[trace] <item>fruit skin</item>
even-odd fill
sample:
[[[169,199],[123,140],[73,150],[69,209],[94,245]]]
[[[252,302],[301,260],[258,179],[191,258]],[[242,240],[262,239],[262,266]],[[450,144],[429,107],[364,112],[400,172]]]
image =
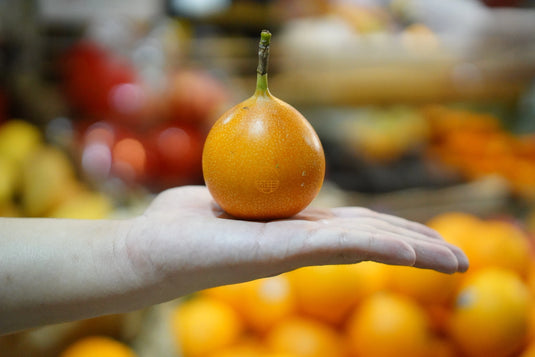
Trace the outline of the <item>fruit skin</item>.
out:
[[[108,197],[100,193],[82,189],[81,191],[69,197],[55,208],[48,216],[56,218],[87,219],[104,219],[109,217],[112,212],[112,203]]]
[[[42,141],[41,133],[37,127],[21,119],[13,119],[6,122],[0,126],[0,155],[7,159],[12,160],[17,164],[21,164],[36,151],[40,148]]]
[[[265,343],[269,351],[277,355],[292,355],[298,357],[341,357],[345,356],[345,351],[342,338],[332,326],[310,318],[299,316],[296,316],[285,319],[276,325],[269,331],[265,337]]]
[[[22,169],[21,192],[21,202],[25,215],[33,217],[46,216],[56,207],[72,195],[79,189],[79,185],[76,180],[74,169],[67,155],[57,148],[50,146],[43,146],[28,159],[24,164]]]
[[[369,356],[380,357],[402,356],[423,357],[428,356],[429,346],[431,342],[431,337],[428,318],[421,306],[411,299],[392,292],[385,291],[374,294],[365,299],[357,309],[349,316],[346,327],[347,341],[351,357]]]
[[[60,357],[88,357],[92,356],[111,357],[137,357],[136,352],[127,345],[121,342],[106,336],[90,336],[82,338],[74,342],[63,351],[60,355]]]
[[[11,202],[12,198],[14,197],[18,187],[19,175],[19,169],[15,162],[1,155],[0,156],[0,206],[6,205]]]
[[[489,356],[502,357],[518,355],[525,344],[528,336],[530,305],[531,300],[528,288],[518,275],[507,269],[496,267],[490,267],[471,273],[458,293],[456,303],[449,324],[450,337],[467,357],[485,357]]]
[[[218,350],[232,345],[238,341],[243,332],[244,327],[242,322],[237,313],[228,305],[221,301],[205,296],[194,297],[185,301],[176,307],[171,316],[171,325],[173,337],[177,344],[178,350],[181,356],[188,357],[198,357],[205,356]]]
[[[295,215],[307,206],[317,195],[322,185],[325,173],[325,162],[324,153],[319,138],[310,124],[296,109],[267,92],[259,93],[233,107],[219,118],[209,133],[204,146],[202,163],[205,182],[215,201],[229,214],[238,218],[256,220],[265,220],[285,218]]]
[[[301,268],[287,273],[295,294],[300,313],[330,324],[341,326],[352,309],[367,296],[384,288],[386,284],[385,265],[369,261],[357,264],[313,266]]]

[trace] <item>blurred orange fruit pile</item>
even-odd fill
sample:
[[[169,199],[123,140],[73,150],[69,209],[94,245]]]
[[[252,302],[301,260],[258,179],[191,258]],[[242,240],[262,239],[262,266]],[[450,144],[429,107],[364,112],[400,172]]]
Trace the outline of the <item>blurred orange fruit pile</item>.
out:
[[[437,157],[447,165],[457,170],[467,179],[474,179],[491,174],[499,175],[510,183],[512,191],[516,194],[531,199],[535,199],[535,136],[532,134],[516,135],[505,129],[499,119],[493,115],[464,110],[449,108],[442,106],[430,106],[423,110],[424,116],[429,120],[432,136],[430,151],[433,156]]]
[[[472,264],[467,273],[449,275],[418,268],[390,266],[372,262],[365,262],[352,265],[308,267],[280,275],[244,283],[213,288],[197,293],[177,306],[172,315],[172,330],[178,353],[186,357],[386,357],[390,356],[433,357],[484,357],[535,356],[535,265],[530,237],[512,221],[481,219],[469,214],[453,212],[440,215],[427,222],[448,240],[464,249]]]

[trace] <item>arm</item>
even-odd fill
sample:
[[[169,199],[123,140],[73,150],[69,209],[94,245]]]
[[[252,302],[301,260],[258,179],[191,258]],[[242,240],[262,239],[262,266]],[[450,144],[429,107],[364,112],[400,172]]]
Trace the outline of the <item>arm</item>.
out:
[[[121,221],[105,220],[96,221],[41,219],[0,219],[0,333],[51,323],[129,311],[169,300],[204,288],[245,281],[277,274],[307,265],[354,263],[366,260],[434,269],[449,273],[467,270],[468,264],[465,255],[457,248],[443,241],[437,233],[422,225],[391,216],[383,215],[361,208],[341,208],[330,210],[307,209],[292,219],[268,222],[241,221],[228,218],[213,202],[205,187],[184,187],[166,191],[159,195],[142,216]]]
[[[0,218],[0,334],[28,327],[89,317],[124,310],[121,304],[128,303],[120,296],[131,292],[136,282],[128,270],[128,259],[122,245],[130,221],[108,221],[70,220],[27,218]]]

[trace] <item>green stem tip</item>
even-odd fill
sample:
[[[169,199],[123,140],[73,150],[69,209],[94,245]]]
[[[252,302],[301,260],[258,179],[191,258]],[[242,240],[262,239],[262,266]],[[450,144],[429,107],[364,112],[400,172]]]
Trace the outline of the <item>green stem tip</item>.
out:
[[[271,34],[269,30],[262,30],[261,35],[261,39],[260,44],[265,46],[269,46],[271,37]]]

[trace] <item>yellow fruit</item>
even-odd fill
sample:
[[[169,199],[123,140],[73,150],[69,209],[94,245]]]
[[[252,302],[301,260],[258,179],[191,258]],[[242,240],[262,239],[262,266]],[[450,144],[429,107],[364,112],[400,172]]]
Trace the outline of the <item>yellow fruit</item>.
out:
[[[230,305],[233,309],[239,313],[247,327],[258,333],[263,333],[276,323],[290,315],[295,313],[297,309],[295,295],[292,287],[286,274],[251,281],[243,283],[221,286],[205,290],[200,293],[222,301]]]
[[[535,343],[535,300],[533,297],[533,292],[531,292],[532,297],[532,301],[530,307],[529,317],[528,328],[528,340],[531,341]]]
[[[0,217],[20,217],[21,213],[18,206],[13,202],[7,202],[3,204],[0,204]]]
[[[457,296],[456,303],[450,320],[449,329],[451,337],[467,357],[510,356],[519,352],[526,341],[530,311],[530,295],[528,289],[519,276],[509,270],[491,267],[477,271],[468,276]]]
[[[43,147],[32,155],[23,165],[23,173],[21,190],[22,192],[22,206],[26,215],[31,216],[45,216],[54,208],[73,193],[73,190],[77,190],[77,184],[75,180],[74,170],[66,154],[54,147]]]
[[[471,214],[460,212],[447,212],[436,216],[427,222],[427,225],[437,231],[449,242],[462,248],[468,243],[473,235],[474,230],[478,229],[482,222],[479,218]]]
[[[523,278],[527,278],[529,272],[531,261],[531,248],[527,238],[524,233],[510,222],[489,220],[479,227],[472,237],[472,243],[473,249],[467,252],[470,263],[470,267],[471,271],[480,269],[491,266],[500,267],[512,270],[518,274]]]
[[[237,313],[228,305],[218,300],[204,296],[199,296],[187,300],[178,306],[173,313],[172,318],[172,331],[178,348],[184,357],[196,357],[203,356],[229,346],[236,342],[242,333],[243,329],[243,325]]]
[[[239,283],[233,284],[225,285],[207,289],[200,292],[201,295],[205,295],[211,298],[217,299],[227,304],[237,311],[241,310],[243,296],[246,294],[244,292],[246,283]]]
[[[245,338],[228,347],[225,347],[207,355],[207,357],[265,357],[266,349],[261,342],[253,338]]]
[[[431,341],[428,352],[426,357],[458,357],[459,355],[458,351],[457,351],[452,343],[449,339],[442,337],[434,337]]]
[[[533,341],[525,348],[519,356],[520,357],[535,357],[535,341]]]
[[[468,214],[453,212],[438,216],[428,222],[429,226],[440,232],[447,241],[460,247],[466,254],[470,262],[470,272],[491,266],[501,267],[513,270],[523,278],[527,277],[530,268],[531,254],[531,248],[525,234],[511,222],[494,220],[482,220]]]
[[[259,70],[256,90],[253,96],[238,104],[222,115],[210,130],[204,146],[202,158],[203,173],[206,184],[215,201],[229,214],[242,219],[265,220],[290,217],[304,209],[317,195],[323,183],[325,168],[324,152],[319,139],[309,122],[293,107],[272,95],[267,88],[267,58],[271,34],[264,30],[261,36]]]
[[[363,262],[358,264],[346,265],[318,266],[307,267],[292,271],[288,275],[293,286],[298,304],[298,308],[302,313],[329,323],[336,324],[342,323],[356,303],[368,295],[385,287],[386,283],[385,266],[374,262]]]
[[[389,286],[392,291],[405,295],[415,300],[420,303],[428,305],[433,304],[441,304],[446,305],[453,300],[462,277],[462,274],[445,274],[432,270],[401,266],[391,266],[388,272]]]
[[[42,138],[39,129],[35,126],[23,120],[13,119],[0,126],[0,155],[13,161],[20,164],[36,150],[38,149],[41,144]]]
[[[18,187],[19,173],[19,168],[17,164],[12,160],[0,155],[0,205],[5,204],[11,201],[15,195]]]
[[[282,275],[256,280],[244,283],[243,290],[243,296],[239,310],[248,326],[254,330],[261,333],[265,332],[274,325],[283,319],[295,313],[296,307],[295,295],[286,275]]]
[[[65,349],[58,357],[135,357],[136,355],[133,350],[125,344],[106,336],[91,336],[82,338],[76,341]]]
[[[429,328],[429,322],[424,311],[416,302],[403,296],[388,292],[379,292],[369,297],[357,308],[349,319],[346,328],[349,348],[353,356],[394,357],[427,357],[431,339],[431,334]]]
[[[295,316],[282,321],[271,329],[266,336],[266,346],[272,353],[281,354],[289,354],[298,357],[340,357],[344,356],[344,350],[342,338],[331,326],[309,318]]]
[[[97,192],[93,192],[84,190],[68,198],[52,211],[49,215],[50,217],[59,218],[86,219],[101,219],[109,217],[113,208],[109,198],[104,195]]]

